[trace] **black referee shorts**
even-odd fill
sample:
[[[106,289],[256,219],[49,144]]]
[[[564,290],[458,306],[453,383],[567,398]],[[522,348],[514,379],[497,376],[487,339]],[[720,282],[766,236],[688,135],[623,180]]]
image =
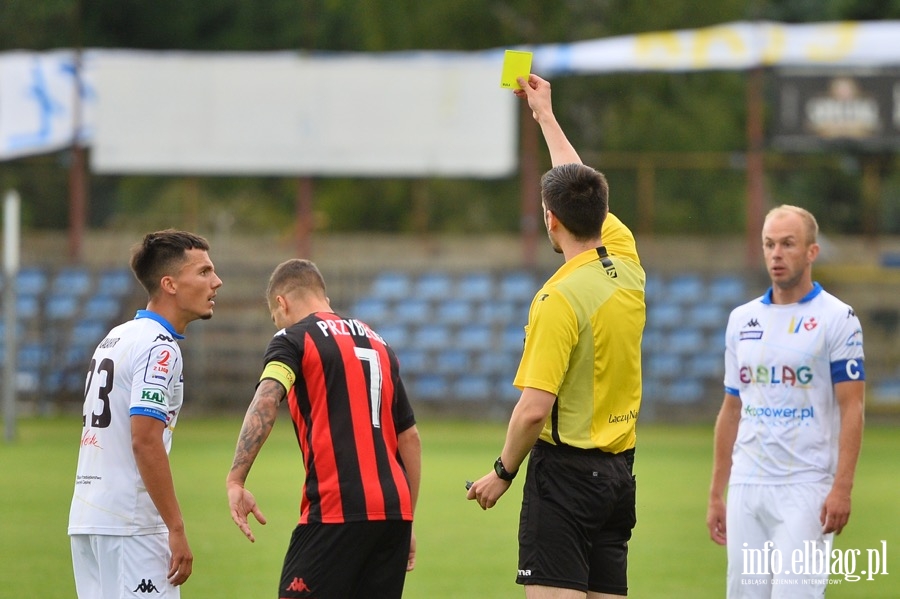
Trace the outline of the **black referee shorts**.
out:
[[[400,599],[405,581],[412,527],[410,521],[376,521],[338,524],[315,523],[298,525],[293,532],[283,567],[278,598],[285,599],[315,598],[320,599]]]
[[[627,564],[628,542],[636,522],[635,505],[635,480],[632,475],[633,451],[613,454],[564,446],[554,446],[540,441],[532,450],[528,464],[519,528],[519,555],[517,583],[622,595],[627,595]]]

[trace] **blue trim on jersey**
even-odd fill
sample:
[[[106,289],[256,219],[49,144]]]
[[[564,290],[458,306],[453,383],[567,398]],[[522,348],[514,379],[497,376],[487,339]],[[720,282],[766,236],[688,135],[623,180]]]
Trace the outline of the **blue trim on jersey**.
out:
[[[850,381],[865,381],[864,360],[852,358],[850,359],[836,361],[831,364],[831,373],[832,383],[836,383]]]
[[[740,393],[738,389],[726,386],[725,388],[725,392],[731,395],[735,396],[740,397]]]
[[[130,416],[146,416],[158,419],[165,423],[167,422],[167,416],[166,412],[146,407],[137,406],[130,408],[129,413]]]
[[[184,339],[185,337],[177,333],[168,321],[157,313],[147,310],[138,310],[135,315],[135,319],[144,318],[148,318],[154,320],[163,326],[172,334],[175,339]]]
[[[822,286],[817,282],[813,282],[813,288],[807,295],[800,299],[798,303],[805,303],[810,301],[823,291]],[[773,304],[772,298],[773,290],[771,286],[762,297],[761,302],[768,305]]]

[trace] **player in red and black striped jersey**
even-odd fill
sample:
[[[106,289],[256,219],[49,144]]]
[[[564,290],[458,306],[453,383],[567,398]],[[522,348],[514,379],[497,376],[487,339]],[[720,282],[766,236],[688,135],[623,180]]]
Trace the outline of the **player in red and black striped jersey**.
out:
[[[286,397],[306,471],[298,522],[286,556],[279,593],[280,598],[309,597],[401,597],[406,572],[415,566],[415,543],[412,524],[420,477],[421,447],[413,412],[400,376],[397,358],[384,340],[365,323],[332,312],[321,274],[311,261],[295,259],[280,264],[271,275],[267,292],[268,305],[278,331],[266,351],[264,369],[242,427],[227,485],[232,518],[250,540],[255,541],[247,520],[250,513],[262,524],[266,522],[253,496],[244,486],[249,470],[273,427],[279,405]]]

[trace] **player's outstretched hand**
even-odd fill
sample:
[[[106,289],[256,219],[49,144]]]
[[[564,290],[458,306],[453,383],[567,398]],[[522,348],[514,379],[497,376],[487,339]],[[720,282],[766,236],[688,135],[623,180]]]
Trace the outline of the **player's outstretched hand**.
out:
[[[235,484],[229,484],[228,489],[228,498],[232,519],[239,528],[251,542],[255,542],[255,538],[249,525],[248,517],[251,512],[261,525],[266,525],[266,519],[260,510],[252,493],[242,486]]]
[[[720,498],[715,498],[710,501],[706,520],[711,540],[720,545],[725,545],[727,540],[726,529],[726,507],[724,501]]]
[[[851,499],[849,493],[833,489],[826,498],[820,513],[820,520],[823,526],[823,534],[833,533],[840,534],[849,520],[851,509]]]

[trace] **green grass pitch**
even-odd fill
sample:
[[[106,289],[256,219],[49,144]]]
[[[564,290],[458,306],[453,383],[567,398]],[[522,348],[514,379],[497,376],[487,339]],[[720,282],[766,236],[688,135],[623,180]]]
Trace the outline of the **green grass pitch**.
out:
[[[241,421],[238,417],[216,419],[193,417],[188,410],[179,421],[172,457],[175,479],[195,560],[194,573],[182,591],[185,598],[274,597],[285,547],[297,518],[302,466],[287,415],[283,413],[248,482],[269,521],[267,526],[252,524],[258,541],[251,545],[230,520],[223,486]],[[423,482],[415,528],[418,540],[418,568],[407,577],[406,598],[519,598],[525,595],[514,581],[516,566],[516,530],[522,485],[518,480],[495,508],[486,512],[465,499],[465,481],[487,473],[501,447],[506,424],[425,420],[419,424],[423,441]],[[638,523],[631,546],[629,574],[632,598],[720,599],[724,594],[725,550],[709,542],[704,522],[711,456],[711,426],[672,426],[640,424],[635,472],[638,480]],[[21,420],[17,442],[0,446],[3,481],[0,506],[0,596],[70,598],[74,596],[66,525],[80,430],[80,417]],[[897,598],[900,571],[895,556],[900,533],[900,479],[897,475],[896,456],[900,454],[900,436],[896,428],[871,426],[867,429],[856,482],[851,523],[836,542],[837,549],[859,549],[880,548],[887,541],[887,575],[831,586],[829,598]]]

